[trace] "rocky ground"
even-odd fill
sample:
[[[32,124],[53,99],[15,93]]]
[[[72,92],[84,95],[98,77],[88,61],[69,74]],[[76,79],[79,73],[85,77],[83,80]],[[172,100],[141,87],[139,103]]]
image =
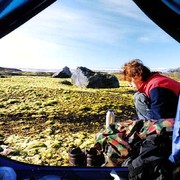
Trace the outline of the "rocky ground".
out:
[[[82,123],[84,122],[73,124],[70,122],[64,122],[57,120],[49,120],[47,121],[43,119],[37,120],[30,120],[26,121],[20,120],[0,121],[0,142],[2,148],[9,148],[12,150],[8,157],[23,162],[35,164],[48,165],[53,165],[60,166],[58,165],[68,166],[68,150],[73,146],[79,146],[83,149],[87,149],[93,146],[95,138],[95,134],[102,128],[106,125],[99,122]]]
[[[78,146],[83,149],[87,149],[94,146],[95,134],[105,127],[105,117],[108,109],[113,109],[115,113],[115,117],[116,121],[121,121],[126,120],[134,114],[133,102],[132,100],[134,91],[130,88],[126,86],[112,89],[80,89],[74,86],[62,85],[60,79],[47,77],[26,77],[19,76],[13,77],[0,78],[0,148],[9,148],[12,150],[8,157],[19,161],[33,164],[44,165],[68,166],[68,151],[73,145]]]

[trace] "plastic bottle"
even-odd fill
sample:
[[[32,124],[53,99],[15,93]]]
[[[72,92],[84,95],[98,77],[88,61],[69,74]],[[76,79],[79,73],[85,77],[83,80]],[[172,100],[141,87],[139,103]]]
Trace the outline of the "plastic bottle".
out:
[[[112,109],[109,109],[107,113],[106,114],[106,127],[107,129],[110,124],[115,122],[115,117],[114,113]]]

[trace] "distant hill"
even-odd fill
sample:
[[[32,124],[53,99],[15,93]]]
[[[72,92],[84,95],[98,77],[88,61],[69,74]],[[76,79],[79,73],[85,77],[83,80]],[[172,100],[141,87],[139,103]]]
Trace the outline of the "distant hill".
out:
[[[26,68],[20,69],[14,68],[0,67],[0,77],[5,76],[24,76],[52,76],[54,72],[56,72],[59,70],[55,69],[32,69]],[[166,69],[159,68],[155,69],[151,69],[152,71],[156,71],[164,74],[168,76],[170,76],[178,80],[179,82],[180,78],[180,67],[176,68]],[[119,74],[121,70],[117,69],[93,69],[93,71],[99,71],[103,72]],[[71,73],[72,72],[76,69],[71,69]]]
[[[0,67],[0,71],[12,71],[16,72],[17,71],[22,71],[20,69],[12,68]]]
[[[173,69],[169,69],[168,71],[169,73],[180,72],[180,67]]]

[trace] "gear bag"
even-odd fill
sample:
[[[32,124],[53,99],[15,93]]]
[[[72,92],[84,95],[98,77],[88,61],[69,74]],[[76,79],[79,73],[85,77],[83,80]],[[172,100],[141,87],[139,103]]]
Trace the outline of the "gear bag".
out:
[[[172,139],[171,141],[172,135],[172,130],[168,131],[164,128],[161,133],[160,135],[156,134],[150,135],[146,137],[146,139],[141,142],[136,149],[139,149],[139,151],[135,151],[135,153],[130,156],[127,160],[127,164],[129,172],[129,180],[159,180],[168,180],[172,179],[172,164],[168,159],[169,156],[171,152],[172,144]]]

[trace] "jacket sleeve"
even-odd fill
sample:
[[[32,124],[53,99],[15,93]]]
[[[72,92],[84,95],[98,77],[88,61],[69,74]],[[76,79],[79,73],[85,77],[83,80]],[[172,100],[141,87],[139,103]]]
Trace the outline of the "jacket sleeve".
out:
[[[175,94],[175,93],[170,90],[166,88],[156,87],[157,88],[153,88],[150,92],[150,98],[151,102],[149,114],[148,116],[152,118],[153,119],[170,118],[175,118],[176,110],[177,106],[178,98]]]

